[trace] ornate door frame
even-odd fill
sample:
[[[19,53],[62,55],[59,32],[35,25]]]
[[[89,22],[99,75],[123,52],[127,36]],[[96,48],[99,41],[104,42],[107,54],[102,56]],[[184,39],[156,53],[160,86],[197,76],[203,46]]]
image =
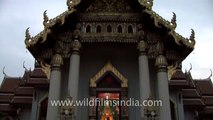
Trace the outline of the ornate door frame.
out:
[[[111,90],[108,92],[119,92],[120,94],[120,100],[127,100],[128,96],[128,82],[127,78],[124,77],[111,63],[112,62],[107,62],[90,80],[90,100],[98,98],[97,97],[98,92],[100,92],[100,89],[99,89],[97,84],[102,80],[103,76],[104,76],[108,73],[113,74],[117,79],[121,86],[120,88],[108,88],[105,90]],[[92,120],[97,120],[97,107],[95,106],[90,106],[89,111],[89,119]],[[121,112],[120,119],[123,120],[128,120],[128,111],[126,106],[120,106],[121,109],[120,114]]]

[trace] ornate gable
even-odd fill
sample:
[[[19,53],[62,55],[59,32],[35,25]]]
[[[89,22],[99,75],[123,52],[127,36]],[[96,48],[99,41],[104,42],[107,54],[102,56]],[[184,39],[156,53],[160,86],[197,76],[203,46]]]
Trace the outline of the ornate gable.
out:
[[[167,57],[171,62],[169,64],[175,61],[182,61],[185,57],[191,53],[194,48],[195,42],[195,33],[192,29],[191,35],[189,38],[185,38],[177,33],[175,32],[176,24],[176,16],[177,15],[173,14],[173,18],[169,21],[165,20],[159,15],[151,9],[153,4],[152,0],[85,0],[67,0],[68,10],[61,14],[55,18],[49,19],[46,10],[44,13],[44,30],[37,35],[33,37],[29,34],[29,29],[26,30],[26,34],[25,43],[27,48],[38,61],[46,64],[50,64],[50,61],[54,52],[59,51],[63,58],[69,58],[70,54],[70,44],[73,40],[73,35],[76,30],[76,25],[79,24],[81,28],[78,30],[80,41],[83,43],[100,43],[107,42],[126,43],[137,44],[139,40],[139,36],[143,36],[140,38],[146,38],[149,47],[148,53],[150,58],[155,58],[156,49],[156,45],[157,41],[161,41],[165,47],[164,51]],[[143,26],[140,29],[139,26]]]

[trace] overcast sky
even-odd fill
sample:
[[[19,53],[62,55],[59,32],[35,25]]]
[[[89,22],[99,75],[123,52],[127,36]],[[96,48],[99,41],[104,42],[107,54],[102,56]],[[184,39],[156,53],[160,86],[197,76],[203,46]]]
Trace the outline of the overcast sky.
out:
[[[24,41],[25,37],[25,31],[27,27],[30,27],[30,33],[33,37],[43,29],[43,11],[46,10],[50,19],[58,15],[67,10],[66,0],[0,0],[0,46],[1,44],[0,53],[0,83],[4,76],[2,72],[1,72],[5,66],[5,71],[8,76],[22,76],[24,72],[23,65],[24,60],[25,62],[25,67],[33,69],[34,65],[34,59],[25,47]],[[194,78],[200,79],[201,78],[207,78],[210,74],[210,69],[213,69],[213,54],[211,53],[213,50],[213,1],[211,0],[154,0],[154,4],[153,9],[155,11],[163,17],[168,20],[172,19],[172,12],[175,12],[177,16],[177,26],[176,31],[185,37],[189,37],[191,32],[190,30],[192,27],[195,31],[196,43],[195,49],[187,58],[183,63],[183,70],[190,68],[190,63],[192,64],[193,68],[191,72]]]

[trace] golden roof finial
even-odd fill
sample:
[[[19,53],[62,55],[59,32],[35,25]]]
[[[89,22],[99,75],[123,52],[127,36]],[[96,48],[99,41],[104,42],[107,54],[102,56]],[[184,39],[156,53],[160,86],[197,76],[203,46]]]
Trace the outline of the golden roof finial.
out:
[[[152,8],[153,4],[153,0],[147,0],[147,2]]]
[[[70,11],[73,11],[75,6],[79,4],[81,1],[82,0],[67,0],[67,3],[66,3],[68,7],[69,12]]]
[[[28,27],[25,32],[25,37],[28,39],[32,38],[31,37],[29,33],[29,28],[31,27]]]
[[[67,0],[68,11],[69,10],[70,12],[73,8],[74,10],[74,4],[73,0]]]
[[[195,32],[192,28],[191,30],[191,34],[189,39],[188,40],[189,43],[194,46],[195,44]]]
[[[176,23],[176,15],[173,11],[172,14],[173,12],[173,18],[172,16],[171,22],[173,27],[176,28],[177,24]]]
[[[190,40],[194,41],[195,39],[195,33],[193,29],[191,29],[191,31]]]
[[[46,26],[49,20],[48,16],[47,15],[47,10],[45,10],[43,14],[43,20],[44,18],[43,25]]]
[[[28,48],[30,45],[31,37],[29,31],[29,27],[28,27],[25,32],[25,43]]]

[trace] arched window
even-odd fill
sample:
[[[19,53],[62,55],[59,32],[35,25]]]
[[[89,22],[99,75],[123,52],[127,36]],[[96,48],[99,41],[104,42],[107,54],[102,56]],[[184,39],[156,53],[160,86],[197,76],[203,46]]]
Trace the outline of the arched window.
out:
[[[91,26],[89,25],[87,25],[86,29],[86,33],[90,33],[91,31]]]
[[[119,25],[117,29],[118,33],[122,33],[122,27]]]
[[[101,33],[101,26],[99,24],[96,29],[97,34],[98,33]]]
[[[107,32],[111,33],[112,32],[112,28],[109,24],[107,27]]]
[[[133,29],[131,25],[129,25],[128,28],[128,33],[133,33]]]

